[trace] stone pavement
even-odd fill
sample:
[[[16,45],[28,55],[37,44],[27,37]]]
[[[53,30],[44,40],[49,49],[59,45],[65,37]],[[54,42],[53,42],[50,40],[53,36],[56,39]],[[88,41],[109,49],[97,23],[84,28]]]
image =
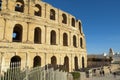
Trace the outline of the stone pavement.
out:
[[[115,78],[113,74],[107,74],[104,76],[94,76],[89,78],[83,79],[86,80],[120,80],[120,75],[116,75],[116,76]]]

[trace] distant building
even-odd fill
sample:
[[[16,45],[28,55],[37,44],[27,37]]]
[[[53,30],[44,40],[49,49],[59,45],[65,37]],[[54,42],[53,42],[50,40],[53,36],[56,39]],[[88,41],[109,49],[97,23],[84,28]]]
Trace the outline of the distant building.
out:
[[[116,64],[119,63],[120,65],[120,56],[119,52],[117,52],[115,53],[111,47],[109,50],[109,52],[110,53],[106,54],[106,58],[107,57],[111,59],[111,63],[115,64],[114,63]]]
[[[109,65],[112,63],[113,64],[120,64],[120,55],[117,51],[117,53],[114,52],[112,48],[110,48],[109,51],[109,53],[104,53],[100,55],[88,55],[88,61],[87,59],[88,64],[87,62],[88,67],[97,67]]]
[[[88,58],[87,62],[87,66],[88,68],[92,68],[97,67],[106,66],[110,65],[110,59],[103,55],[88,55],[87,58]]]

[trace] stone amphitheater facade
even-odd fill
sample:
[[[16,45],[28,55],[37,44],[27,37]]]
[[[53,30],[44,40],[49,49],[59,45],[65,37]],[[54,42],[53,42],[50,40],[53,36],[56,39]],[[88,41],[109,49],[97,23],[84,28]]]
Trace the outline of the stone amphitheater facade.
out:
[[[63,11],[54,7],[49,4],[39,0],[0,0],[0,71],[6,71],[7,67],[8,69],[12,63],[19,62],[22,69],[27,66],[30,68],[33,67],[40,66],[44,66],[48,64],[50,64],[54,66],[57,65],[63,65],[67,71],[71,72],[71,71],[79,69],[84,68],[87,66],[87,56],[86,47],[85,36],[82,29],[82,24],[80,20],[76,20],[76,18],[70,14]]]

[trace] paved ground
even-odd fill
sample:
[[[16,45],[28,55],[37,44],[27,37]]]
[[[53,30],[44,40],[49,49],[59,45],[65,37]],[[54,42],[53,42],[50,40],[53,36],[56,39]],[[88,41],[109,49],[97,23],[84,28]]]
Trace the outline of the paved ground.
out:
[[[104,76],[95,76],[90,78],[84,79],[87,80],[120,80],[120,75],[116,75],[116,77],[112,74],[107,74]]]

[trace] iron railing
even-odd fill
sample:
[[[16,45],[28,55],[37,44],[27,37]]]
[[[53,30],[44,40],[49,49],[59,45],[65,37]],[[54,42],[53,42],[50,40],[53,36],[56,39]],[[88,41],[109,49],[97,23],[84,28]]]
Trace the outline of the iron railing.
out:
[[[1,72],[0,75],[0,80],[67,80],[68,76],[68,73],[63,71],[58,70],[60,69],[55,70],[54,68],[50,68],[40,67],[40,66],[29,69],[28,68],[27,66],[24,70],[21,70],[20,63],[11,63],[10,66],[9,70],[8,68],[7,71],[2,74]]]

